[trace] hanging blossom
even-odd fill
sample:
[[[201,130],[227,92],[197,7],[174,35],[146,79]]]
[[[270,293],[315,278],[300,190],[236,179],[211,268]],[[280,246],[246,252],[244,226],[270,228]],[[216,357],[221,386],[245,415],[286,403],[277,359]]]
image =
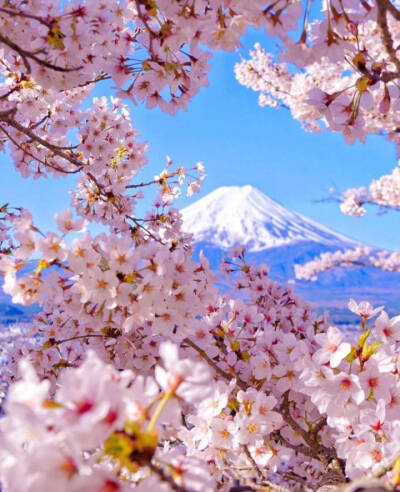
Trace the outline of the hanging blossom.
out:
[[[340,208],[343,213],[347,215],[360,216],[364,215],[366,212],[364,205],[369,204],[377,205],[382,210],[396,210],[400,208],[400,167],[395,167],[391,174],[381,176],[378,180],[373,180],[367,190],[365,187],[348,189],[340,198],[341,202]]]
[[[208,84],[207,75],[210,68],[207,62],[210,55],[204,48],[234,50],[249,26],[256,28],[265,27],[270,34],[285,37],[286,31],[295,29],[302,12],[301,4],[288,0],[281,0],[272,8],[266,8],[264,0],[250,3],[239,0],[232,3],[197,0],[189,4],[165,1],[121,1],[99,2],[91,0],[82,5],[78,2],[14,2],[1,8],[0,24],[5,34],[1,38],[4,60],[3,69],[9,91],[13,94],[26,84],[31,85],[31,80],[45,88],[69,89],[87,84],[92,81],[96,83],[112,78],[120,94],[135,101],[144,101],[148,107],[160,106],[164,110],[174,114],[180,107],[185,107],[200,88]]]
[[[364,141],[366,134],[380,133],[383,128],[388,138],[398,144],[398,128],[399,93],[397,82],[400,63],[394,54],[392,47],[398,43],[400,14],[391,2],[351,2],[351,9],[338,1],[325,2],[320,13],[306,6],[303,27],[300,37],[289,35],[281,39],[281,48],[277,55],[267,52],[257,43],[251,52],[249,60],[243,60],[235,66],[235,74],[240,83],[260,93],[259,102],[261,106],[288,107],[293,117],[301,122],[304,128],[310,131],[321,131],[321,121],[329,130],[342,133],[348,144],[358,140]]]

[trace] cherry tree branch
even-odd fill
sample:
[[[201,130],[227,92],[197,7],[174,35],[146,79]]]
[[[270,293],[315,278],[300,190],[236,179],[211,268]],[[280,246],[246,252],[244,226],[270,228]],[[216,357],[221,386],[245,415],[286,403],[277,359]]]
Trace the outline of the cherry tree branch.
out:
[[[23,134],[27,136],[41,145],[52,152],[54,154],[66,160],[78,168],[82,169],[83,163],[77,158],[73,154],[69,154],[65,152],[59,147],[52,144],[43,139],[34,133],[31,129],[24,126],[17,122],[12,116],[16,111],[16,107],[11,109],[0,113],[0,120],[6,123]]]
[[[74,174],[78,173],[81,169],[82,168],[77,168],[76,170],[72,171],[68,171],[60,168],[45,161],[44,161],[36,156],[26,149],[19,144],[4,127],[0,126],[0,130],[4,133],[11,142],[25,154],[37,161],[46,167],[48,167],[61,173],[68,174]]]
[[[255,461],[250,452],[247,445],[244,445],[243,448],[246,455],[252,466],[252,468],[256,473],[261,481],[262,482],[263,482],[267,481],[266,477],[263,474],[261,470]]]
[[[155,179],[147,182],[143,182],[136,184],[134,184],[126,186],[127,189],[136,188],[147,186],[154,184],[158,184],[160,181],[160,179]]]
[[[161,480],[162,481],[167,483],[171,488],[173,490],[177,492],[190,492],[189,490],[182,486],[176,483],[174,479],[164,471],[164,469],[151,462],[148,465],[152,472],[154,472]]]
[[[28,51],[22,48],[0,32],[0,43],[7,45],[11,49],[19,54],[21,57],[28,73],[31,73],[31,69],[30,60],[31,60],[42,66],[58,72],[70,72],[79,70],[83,68],[82,66],[68,68],[59,66],[38,57],[35,52]]]
[[[390,13],[396,20],[400,21],[400,12],[393,3],[389,0],[376,0],[379,5],[384,9]]]
[[[49,28],[53,27],[52,26],[52,22],[46,20],[39,16],[34,15],[29,13],[18,10],[14,10],[3,7],[0,7],[0,12],[4,13],[13,17],[21,17],[33,20],[35,20],[43,25],[44,25]]]
[[[388,54],[390,59],[395,66],[398,72],[397,76],[399,76],[400,70],[400,60],[397,58],[396,51],[393,45],[393,39],[389,29],[387,16],[388,10],[388,4],[392,5],[390,0],[377,0],[377,22],[381,30],[381,35],[382,41]]]
[[[238,377],[237,377],[226,372],[219,367],[216,362],[207,355],[206,352],[191,340],[188,338],[186,338],[182,341],[195,350],[210,366],[214,368],[217,373],[226,380],[229,381],[235,379],[237,385],[241,390],[245,391],[248,389],[249,385]]]

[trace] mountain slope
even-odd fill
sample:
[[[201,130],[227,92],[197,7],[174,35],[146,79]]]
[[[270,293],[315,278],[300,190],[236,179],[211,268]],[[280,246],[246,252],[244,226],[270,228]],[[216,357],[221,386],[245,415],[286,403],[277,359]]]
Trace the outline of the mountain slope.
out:
[[[233,186],[219,188],[181,211],[185,230],[193,234],[196,242],[204,242],[223,249],[227,249],[235,244],[244,244],[249,252],[258,252],[271,248],[296,244],[300,242],[313,242],[330,247],[354,247],[359,243],[333,231],[299,214],[285,208],[281,205],[250,185],[241,187]]]

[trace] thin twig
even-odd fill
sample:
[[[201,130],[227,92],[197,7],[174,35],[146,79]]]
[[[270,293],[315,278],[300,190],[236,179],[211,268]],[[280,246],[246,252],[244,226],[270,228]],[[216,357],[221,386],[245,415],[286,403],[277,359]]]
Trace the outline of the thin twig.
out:
[[[141,187],[148,186],[152,184],[156,184],[160,182],[160,180],[159,179],[155,179],[147,182],[143,182],[136,184],[134,184],[126,186],[127,189],[132,188],[136,188]]]
[[[16,86],[11,89],[6,93],[0,96],[0,100],[6,99],[17,90],[19,89],[18,85]]]
[[[102,73],[93,79],[77,85],[76,87],[82,88],[92,84],[106,80],[108,80],[112,78],[111,75],[104,73]],[[66,92],[70,90],[71,89],[64,89],[59,92]]]
[[[71,341],[88,338],[114,338],[108,336],[104,334],[95,334],[87,333],[89,334],[76,336],[61,340],[56,340],[52,339],[48,340],[54,345],[57,345]]]
[[[269,482],[265,476],[263,474],[250,452],[247,445],[244,445],[243,448],[246,455],[252,466],[254,471],[257,473],[258,477],[261,481],[262,482]]]
[[[130,219],[135,225],[141,229],[150,237],[161,244],[166,244],[159,238],[154,235],[151,231],[138,221],[138,219],[134,217],[127,215],[126,214],[126,218]]]

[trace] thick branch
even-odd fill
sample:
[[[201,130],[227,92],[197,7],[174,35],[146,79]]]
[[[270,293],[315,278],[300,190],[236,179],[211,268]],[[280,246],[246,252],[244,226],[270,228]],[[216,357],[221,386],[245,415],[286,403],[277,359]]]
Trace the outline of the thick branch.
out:
[[[392,15],[396,20],[400,21],[400,12],[390,0],[377,0],[377,4],[380,4],[382,9],[384,9]]]
[[[377,0],[377,22],[381,30],[381,35],[382,41],[388,54],[390,59],[395,66],[398,72],[397,77],[399,76],[400,72],[400,60],[397,58],[396,51],[393,45],[393,39],[389,29],[387,15],[390,7],[390,11],[392,14],[392,5],[390,0]],[[400,13],[395,9],[399,14],[400,16]]]

